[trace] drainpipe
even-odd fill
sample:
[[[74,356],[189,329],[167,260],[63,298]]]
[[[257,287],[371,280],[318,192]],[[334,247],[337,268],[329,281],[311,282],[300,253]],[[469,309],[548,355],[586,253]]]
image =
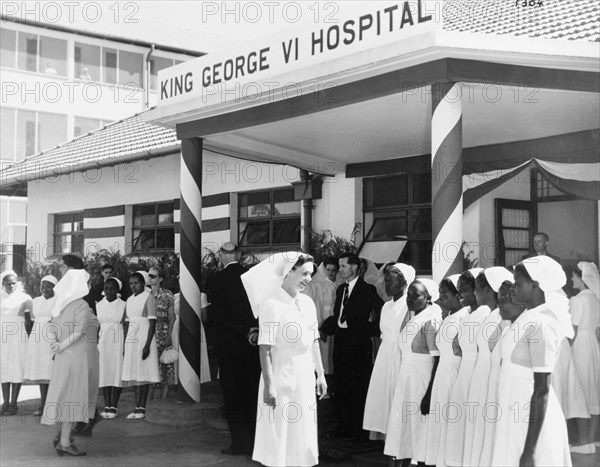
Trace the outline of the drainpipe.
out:
[[[313,199],[305,199],[302,201],[304,222],[304,226],[303,233],[304,231],[303,253],[309,253],[312,227],[312,221]],[[305,182],[305,189],[308,189],[308,187],[312,178],[308,171],[301,169],[300,172],[300,177],[301,181]]]
[[[149,107],[149,95],[150,91],[151,71],[150,59],[155,49],[155,44],[151,44],[150,49],[146,56],[145,63],[146,72],[145,76],[144,105],[146,109]]]

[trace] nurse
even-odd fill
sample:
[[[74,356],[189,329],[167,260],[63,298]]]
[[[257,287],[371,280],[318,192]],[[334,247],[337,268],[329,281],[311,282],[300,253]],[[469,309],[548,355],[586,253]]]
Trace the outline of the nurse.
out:
[[[515,267],[514,278],[515,302],[526,305],[526,310],[519,315],[510,316],[511,325],[508,329],[509,336],[502,339],[500,351],[501,361],[498,389],[498,407],[502,414],[497,420],[492,461],[492,466],[522,465],[571,466],[566,423],[557,398],[550,384],[550,380],[560,347],[562,337],[557,320],[550,316],[551,304],[547,302],[547,296],[560,289],[560,276],[565,277],[561,266],[550,258],[539,256],[524,260]]]

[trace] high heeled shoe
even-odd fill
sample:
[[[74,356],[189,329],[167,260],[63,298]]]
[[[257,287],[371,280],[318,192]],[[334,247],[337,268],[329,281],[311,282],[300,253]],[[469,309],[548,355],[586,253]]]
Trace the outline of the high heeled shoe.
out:
[[[65,447],[58,443],[56,446],[56,451],[58,456],[62,457],[65,453],[71,456],[78,457],[87,455],[87,453],[83,451],[79,451],[77,447],[73,444],[70,445]]]
[[[60,441],[60,434],[58,434],[53,441],[53,445],[55,449],[56,448]],[[71,436],[69,437],[70,443],[73,443],[74,441],[73,437]]]

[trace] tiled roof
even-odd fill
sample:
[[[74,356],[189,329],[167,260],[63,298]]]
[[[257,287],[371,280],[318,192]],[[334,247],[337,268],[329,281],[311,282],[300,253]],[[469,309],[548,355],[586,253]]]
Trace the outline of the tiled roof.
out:
[[[519,36],[538,38],[594,42],[600,41],[600,2],[596,0],[540,0],[532,0],[533,6],[522,6],[523,0],[446,0],[443,5],[443,29],[450,31]]]
[[[0,171],[0,179],[5,187],[32,179],[50,177],[70,172],[111,165],[118,162],[151,157],[172,151],[177,151],[180,145],[174,130],[151,124],[144,121],[141,113],[113,123],[67,142],[54,148],[27,158]]]

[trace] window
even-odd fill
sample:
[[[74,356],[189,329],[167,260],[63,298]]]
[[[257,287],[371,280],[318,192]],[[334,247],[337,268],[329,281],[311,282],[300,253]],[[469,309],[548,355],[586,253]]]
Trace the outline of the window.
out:
[[[40,112],[38,115],[38,123],[39,147],[35,150],[38,152],[53,148],[67,140],[67,116]]]
[[[17,110],[17,139],[16,143],[17,149],[17,161],[44,150],[50,149],[66,141],[67,137],[67,117],[64,115]]]
[[[75,67],[75,78],[82,79],[88,81],[99,81],[101,76],[100,70],[101,70],[100,62],[101,54],[101,48],[98,46],[88,45],[90,44],[75,43],[74,55]]]
[[[565,193],[551,184],[551,182],[538,170],[534,170],[534,175],[536,178],[536,202],[549,202],[564,201],[576,199],[576,196]]]
[[[0,107],[0,133],[2,136],[0,139],[0,151],[1,159],[15,161],[15,125],[16,113],[15,109],[3,107]]]
[[[378,262],[399,261],[412,265],[420,274],[431,273],[432,230],[431,207],[431,173],[422,173],[418,174],[403,174],[386,177],[365,179],[363,183],[363,210],[372,220],[372,224],[358,253]]]
[[[34,34],[22,33],[20,32],[18,36],[18,68],[23,70],[61,76],[67,76],[67,64],[66,60],[67,50],[67,41],[44,36],[38,36]]]
[[[150,60],[150,90],[157,90],[158,76],[158,72],[169,67],[173,66],[173,60],[159,57],[152,57]]]
[[[117,51],[113,49],[103,49],[103,82],[113,84],[117,82]]]
[[[99,128],[103,126],[103,121],[98,119],[85,118],[81,117],[75,117],[74,130],[74,138],[88,133],[94,130]]]
[[[119,72],[119,84],[124,85],[134,85],[138,88],[144,88],[142,80],[143,76],[143,58],[142,54],[123,51],[119,51],[119,60],[118,64]]]
[[[15,68],[16,62],[16,57],[15,53],[16,47],[16,32],[11,30],[4,29],[0,29],[0,49],[1,53],[0,58],[0,66],[10,68]]]
[[[73,213],[56,214],[54,217],[54,254],[58,255],[70,253],[76,253],[83,254],[84,241],[83,222],[83,212],[71,212]]]
[[[294,192],[293,188],[271,190],[254,192],[240,193],[238,197],[239,246],[254,249],[265,250],[286,245],[298,247],[300,243],[300,202],[294,200]]]
[[[174,208],[174,202],[166,202],[138,205],[133,206],[133,233],[132,250],[135,252],[154,252],[174,249],[174,220],[173,216]]]
[[[503,199],[495,199],[496,229],[496,244],[498,249],[495,261],[496,265],[511,267],[518,263],[524,255],[528,254],[530,250],[531,214],[531,203],[526,201]]]

